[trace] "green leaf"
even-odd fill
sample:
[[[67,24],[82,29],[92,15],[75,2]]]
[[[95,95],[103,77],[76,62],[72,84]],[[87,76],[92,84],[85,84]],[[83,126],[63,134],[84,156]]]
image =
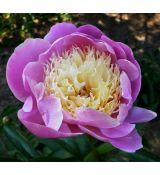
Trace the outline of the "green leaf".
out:
[[[18,108],[19,110],[19,105],[17,106],[11,105],[9,105],[5,107],[0,114],[0,117],[8,116],[16,112],[17,112]]]
[[[160,157],[154,154],[148,150],[143,148],[143,149],[140,150],[135,153],[129,153],[121,152],[120,155],[123,160],[123,158],[126,159],[126,161],[139,162],[151,162],[160,161]]]
[[[0,155],[3,156],[1,155],[5,154],[6,151],[5,146],[1,137],[0,144]]]
[[[102,144],[96,148],[96,150],[100,156],[104,154],[110,153],[109,152],[114,150],[115,148],[111,146],[113,145],[110,144],[104,143]],[[84,159],[84,161],[96,161],[95,158],[93,151],[91,151]]]
[[[73,146],[72,139],[70,138],[66,138],[64,139],[40,139],[39,142],[44,144],[48,147],[53,151],[53,153],[57,154],[56,152],[60,150],[61,149],[67,152],[68,153],[69,153],[73,156],[80,158],[80,156],[78,150]],[[64,155],[66,154],[64,151]]]
[[[4,133],[8,139],[17,150],[28,158],[34,157],[38,156],[37,152],[34,149],[26,139],[26,138],[21,135],[17,130],[17,128],[15,128],[12,126],[8,125],[4,125]]]
[[[73,137],[73,145],[76,149],[77,148],[78,151],[81,156],[82,160],[84,156],[89,153],[91,148],[90,143],[88,140],[87,135],[81,135],[79,136]]]
[[[72,158],[61,159],[61,158],[54,157],[48,156],[47,157],[41,156],[43,157],[34,158],[36,159],[31,159],[31,162],[74,162],[79,161],[77,159],[72,157]]]
[[[81,157],[80,153],[77,149],[77,147],[73,146],[73,140],[72,139],[74,138],[66,138],[62,139],[55,139],[55,142],[60,145],[60,146],[71,154],[80,159],[81,159]]]
[[[48,147],[49,149],[50,147],[50,150],[54,151],[52,152],[57,152],[55,151],[59,150],[59,146],[55,141],[55,139],[38,139],[38,141],[37,142],[42,144]]]

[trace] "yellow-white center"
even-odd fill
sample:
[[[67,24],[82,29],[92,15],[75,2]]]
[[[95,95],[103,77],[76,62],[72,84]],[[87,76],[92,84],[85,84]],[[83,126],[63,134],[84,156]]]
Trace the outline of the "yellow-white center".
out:
[[[100,53],[99,51],[95,51],[95,49],[88,48],[86,52],[78,48],[73,48],[68,52],[64,52],[63,56],[59,56],[53,55],[51,58],[51,62],[45,66],[45,89],[46,95],[53,94],[61,100],[62,107],[74,115],[77,108],[82,107],[90,108],[98,110],[106,113],[110,115],[115,113],[119,107],[120,101],[120,70],[116,64],[111,64],[111,60],[110,56],[109,56],[104,53]]]

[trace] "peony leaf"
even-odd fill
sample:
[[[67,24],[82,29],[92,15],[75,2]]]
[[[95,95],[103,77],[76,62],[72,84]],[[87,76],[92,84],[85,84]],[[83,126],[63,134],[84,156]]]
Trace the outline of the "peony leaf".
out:
[[[5,135],[15,148],[27,157],[27,158],[34,157],[38,156],[38,154],[35,150],[30,144],[17,130],[17,129],[12,126],[8,125],[4,125],[4,133]]]
[[[103,144],[102,144],[96,148],[96,150],[101,157],[104,153],[105,154],[109,153],[109,152],[114,150],[115,149],[111,144],[105,143]],[[94,159],[96,158],[95,157],[93,151],[91,151],[84,159],[85,162],[92,161],[98,161]]]

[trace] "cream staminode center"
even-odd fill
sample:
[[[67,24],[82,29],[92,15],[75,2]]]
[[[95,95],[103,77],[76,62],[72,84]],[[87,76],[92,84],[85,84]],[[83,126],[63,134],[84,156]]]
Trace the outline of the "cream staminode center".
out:
[[[106,113],[110,115],[116,112],[119,106],[120,102],[120,70],[116,64],[111,64],[111,60],[110,56],[109,56],[104,53],[100,53],[99,51],[95,51],[95,49],[87,49],[87,51],[83,51],[78,48],[73,48],[68,52],[64,53],[62,57],[53,55],[51,58],[51,63],[46,65],[45,70],[45,87],[46,95],[54,94],[56,97],[60,98],[63,109],[67,110],[74,115],[77,108],[82,107],[90,108],[98,110]]]

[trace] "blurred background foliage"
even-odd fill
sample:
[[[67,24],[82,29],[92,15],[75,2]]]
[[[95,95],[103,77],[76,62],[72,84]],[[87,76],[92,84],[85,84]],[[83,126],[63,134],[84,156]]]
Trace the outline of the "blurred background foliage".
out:
[[[43,37],[55,23],[65,21],[72,22],[78,26],[86,23],[94,24],[110,37],[115,40],[123,42],[129,45],[133,50],[136,58],[141,65],[142,73],[142,88],[139,96],[135,104],[141,107],[145,107],[155,111],[160,115],[160,14],[0,14],[0,95],[0,161],[160,161],[160,121],[159,116],[157,119],[146,124],[141,124],[137,126],[138,130],[143,138],[144,148],[136,152],[131,154],[120,151],[109,144],[97,140],[87,135],[80,136],[64,139],[41,139],[34,136],[27,131],[20,123],[17,119],[17,111],[22,105],[12,94],[8,88],[5,76],[6,63],[14,48],[27,38],[32,37]]]

